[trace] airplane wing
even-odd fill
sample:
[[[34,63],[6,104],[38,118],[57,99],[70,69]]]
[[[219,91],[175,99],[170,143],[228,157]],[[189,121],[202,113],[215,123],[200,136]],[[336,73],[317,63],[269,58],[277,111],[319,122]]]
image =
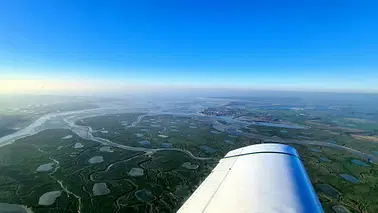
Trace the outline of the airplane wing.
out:
[[[323,213],[321,205],[311,184],[310,180],[296,151],[293,147],[281,144],[259,144],[245,147],[231,151],[223,158],[210,174],[189,198],[178,211],[178,213]]]

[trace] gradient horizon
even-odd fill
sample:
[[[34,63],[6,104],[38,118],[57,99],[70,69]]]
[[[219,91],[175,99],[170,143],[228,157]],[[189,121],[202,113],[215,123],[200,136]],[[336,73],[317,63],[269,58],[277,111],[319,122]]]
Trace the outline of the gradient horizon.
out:
[[[374,12],[378,5],[376,1],[320,1],[314,2],[292,1],[235,2],[215,1],[150,1],[138,2],[108,1],[96,2],[90,1],[66,2],[34,1],[0,1],[0,93],[94,93],[98,91],[113,92],[122,92],[182,90],[207,90],[222,89],[238,91],[257,90],[265,90],[378,93],[378,28],[374,27],[378,21],[378,15]]]

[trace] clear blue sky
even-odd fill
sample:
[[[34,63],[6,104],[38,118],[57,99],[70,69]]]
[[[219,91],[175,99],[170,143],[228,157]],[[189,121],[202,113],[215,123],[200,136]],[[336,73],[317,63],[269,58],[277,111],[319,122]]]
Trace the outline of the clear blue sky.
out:
[[[26,1],[12,0],[0,2],[0,78],[75,78],[79,76],[101,80],[112,80],[148,84],[159,82],[167,84],[205,85],[209,86],[286,89],[378,91],[378,1],[335,0],[301,1],[198,1],[194,0],[156,1],[47,1]]]

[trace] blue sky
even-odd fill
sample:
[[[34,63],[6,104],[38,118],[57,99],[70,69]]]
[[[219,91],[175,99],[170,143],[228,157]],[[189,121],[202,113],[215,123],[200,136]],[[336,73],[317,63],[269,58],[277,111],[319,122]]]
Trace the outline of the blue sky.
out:
[[[47,81],[51,79],[84,79],[90,81],[113,81],[144,85],[157,84],[207,87],[298,90],[344,91],[362,91],[373,92],[378,91],[378,18],[376,1],[302,1],[185,1],[39,1],[14,1],[0,1],[0,78],[5,79],[33,79]]]

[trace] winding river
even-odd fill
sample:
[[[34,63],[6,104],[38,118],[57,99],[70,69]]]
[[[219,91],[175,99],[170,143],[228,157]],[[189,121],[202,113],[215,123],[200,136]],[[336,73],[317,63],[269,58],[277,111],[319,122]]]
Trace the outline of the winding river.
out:
[[[235,128],[230,128],[229,126],[223,125],[216,121],[218,118],[199,115],[197,112],[187,113],[167,112],[167,110],[161,111],[153,111],[142,108],[138,108],[140,109],[115,106],[105,107],[93,109],[73,111],[57,113],[51,113],[41,117],[25,128],[13,133],[0,138],[0,147],[13,142],[19,139],[27,137],[38,133],[49,128],[45,126],[46,122],[56,119],[60,119],[64,121],[64,125],[60,126],[60,128],[69,129],[83,139],[95,141],[104,145],[115,147],[126,150],[135,151],[140,151],[152,154],[159,151],[175,151],[182,152],[194,159],[201,160],[207,160],[212,158],[197,157],[187,150],[176,148],[166,148],[152,149],[141,147],[136,147],[119,144],[104,138],[93,136],[94,130],[88,126],[83,126],[75,124],[76,121],[86,118],[112,114],[141,112],[146,114],[138,116],[136,120],[128,127],[135,127],[145,116],[150,115],[168,114],[182,116],[189,116],[197,119],[210,121],[217,130],[250,138],[260,139],[264,142],[292,143],[299,144],[316,145],[334,148],[352,153],[372,162],[377,161],[376,157],[348,147],[321,141],[297,140],[284,139],[276,140],[271,137],[262,136],[257,134],[246,133],[237,131],[238,128],[248,125],[248,122],[236,120],[233,120],[232,126]]]
[[[41,117],[28,126],[18,131],[0,138],[0,147],[12,143],[17,140],[33,135],[50,128],[48,123],[51,121],[58,120],[63,121],[58,128],[69,129],[83,139],[88,140],[95,141],[104,145],[115,147],[126,150],[144,152],[149,155],[159,151],[172,151],[184,153],[194,159],[201,160],[208,160],[213,158],[197,157],[187,150],[176,148],[166,148],[152,149],[141,147],[136,147],[119,144],[110,140],[104,138],[93,136],[94,130],[89,126],[76,125],[76,121],[91,117],[113,114],[143,112],[145,114],[138,116],[136,120],[128,127],[135,127],[145,116],[150,115],[168,114],[182,116],[189,116],[197,120],[212,122],[214,128],[220,131],[249,138],[259,139],[263,142],[288,143],[312,145],[316,145],[333,148],[349,152],[373,163],[377,163],[377,157],[369,155],[360,151],[344,146],[332,143],[317,141],[301,140],[279,139],[279,140],[269,137],[251,133],[241,132],[237,130],[250,124],[248,122],[237,120],[227,120],[231,122],[231,126],[224,125],[216,121],[220,118],[209,117],[201,115],[197,112],[185,113],[170,112],[166,109],[164,111],[153,111],[143,108],[135,109],[116,106],[112,107],[105,107],[93,109],[54,113],[47,114]],[[67,194],[75,197],[78,201],[78,212],[80,213],[82,205],[81,197],[75,194],[65,187],[62,181],[56,179],[53,175],[60,167],[59,163],[56,159],[49,158],[57,164],[55,169],[50,175],[61,187]],[[107,172],[116,163],[112,163],[106,169]],[[90,174],[90,179],[94,182],[93,174]],[[39,149],[42,153],[44,151]],[[124,161],[130,160],[129,158]]]
[[[75,133],[80,137],[84,139],[98,142],[102,144],[126,150],[135,151],[140,151],[152,154],[159,151],[175,151],[182,152],[194,159],[201,160],[208,160],[212,158],[197,157],[187,150],[176,148],[166,148],[152,149],[141,147],[136,147],[119,144],[104,138],[98,137],[93,136],[94,131],[91,127],[87,126],[83,126],[75,124],[76,121],[86,118],[104,115],[115,114],[129,112],[129,113],[136,112],[141,112],[135,109],[123,108],[116,107],[118,108],[106,107],[108,108],[100,108],[84,110],[72,111],[60,113],[52,113],[45,115],[41,117],[25,128],[13,133],[0,138],[0,147],[14,142],[15,141],[26,137],[31,136],[49,128],[44,126],[46,122],[56,119],[61,119],[66,123],[59,128],[65,129],[69,129]],[[133,122],[131,126],[133,127],[139,123],[144,116],[149,115],[153,115],[160,114],[157,112],[151,112],[146,114],[138,116],[138,118]]]

